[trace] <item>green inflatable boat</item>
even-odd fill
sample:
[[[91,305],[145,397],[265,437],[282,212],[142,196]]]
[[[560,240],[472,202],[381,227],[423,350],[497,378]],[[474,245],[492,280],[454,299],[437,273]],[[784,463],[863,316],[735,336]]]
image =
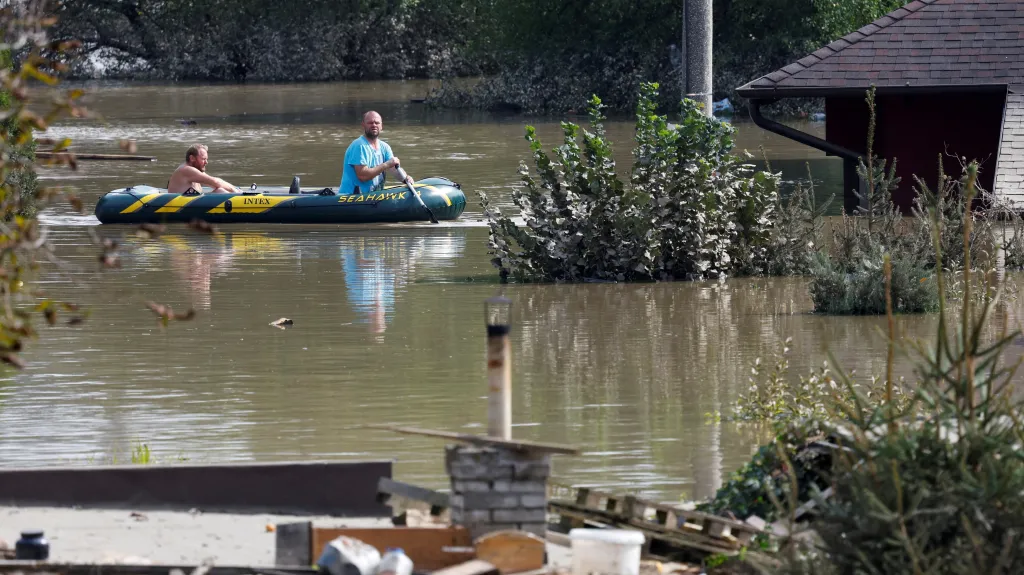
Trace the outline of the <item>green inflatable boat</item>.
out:
[[[297,176],[290,187],[252,186],[241,194],[207,193],[179,194],[144,185],[113,190],[100,198],[95,209],[95,215],[103,224],[122,224],[185,222],[197,219],[213,223],[383,223],[430,221],[430,212],[439,220],[456,220],[464,211],[466,198],[459,185],[445,178],[427,178],[414,183],[423,204],[402,184],[386,186],[383,190],[368,194],[337,194],[333,188],[301,188]]]

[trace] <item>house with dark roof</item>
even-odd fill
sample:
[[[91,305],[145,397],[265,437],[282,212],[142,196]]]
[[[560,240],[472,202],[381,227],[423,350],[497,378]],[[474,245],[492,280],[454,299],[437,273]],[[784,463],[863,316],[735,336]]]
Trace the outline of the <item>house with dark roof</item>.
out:
[[[946,173],[957,178],[963,171],[956,156],[980,161],[979,185],[1024,209],[1024,0],[917,0],[785,67],[738,87],[739,95],[750,100],[751,117],[757,125],[844,159],[844,205],[849,212],[858,204],[852,191],[861,187],[856,172],[857,159],[866,153],[868,110],[865,98],[868,88],[876,86],[876,112],[875,155],[896,161],[901,182],[894,199],[906,211],[914,200],[914,174],[934,188],[941,154]],[[825,98],[825,135],[823,139],[764,117],[761,108],[781,98]]]

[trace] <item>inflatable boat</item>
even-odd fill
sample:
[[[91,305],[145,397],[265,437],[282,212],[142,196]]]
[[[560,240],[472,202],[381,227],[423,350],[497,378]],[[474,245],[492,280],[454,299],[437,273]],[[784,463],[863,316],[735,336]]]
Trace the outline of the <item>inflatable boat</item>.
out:
[[[104,224],[125,224],[187,222],[197,219],[212,223],[382,223],[430,221],[430,212],[439,220],[455,220],[464,212],[466,198],[459,185],[445,178],[429,178],[417,181],[414,185],[422,200],[422,205],[405,184],[385,186],[382,190],[367,194],[338,194],[333,188],[301,188],[297,176],[290,187],[261,186],[253,185],[239,194],[221,193],[170,193],[166,190],[143,185],[113,190],[100,197],[95,209],[95,216]]]

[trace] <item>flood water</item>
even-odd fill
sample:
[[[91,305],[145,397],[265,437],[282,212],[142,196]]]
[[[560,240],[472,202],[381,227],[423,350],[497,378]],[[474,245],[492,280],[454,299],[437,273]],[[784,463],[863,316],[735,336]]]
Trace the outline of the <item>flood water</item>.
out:
[[[523,125],[533,123],[549,148],[561,137],[557,120],[429,110],[409,101],[426,93],[426,82],[259,86],[106,86],[85,100],[104,120],[67,120],[45,135],[72,138],[77,151],[118,153],[117,140],[134,137],[140,154],[156,156],[157,162],[81,162],[78,171],[47,170],[45,180],[81,194],[90,212],[81,216],[62,204],[42,213],[65,268],[45,267],[42,283],[51,294],[80,302],[92,312],[84,326],[45,328],[24,355],[29,367],[0,381],[0,461],[9,466],[96,462],[124,456],[134,442],[147,443],[159,462],[394,459],[396,478],[435,487],[444,487],[443,441],[359,428],[364,423],[389,423],[450,431],[482,433],[486,424],[483,300],[501,292],[513,301],[514,436],[579,445],[585,455],[555,458],[555,475],[572,482],[635,491],[664,500],[709,496],[762,439],[750,429],[705,416],[728,408],[746,387],[751,364],[794,337],[793,373],[805,373],[825,360],[827,348],[858,373],[881,373],[884,356],[880,319],[813,317],[805,279],[784,279],[642,285],[497,285],[475,192],[483,190],[508,207],[519,161],[529,159]],[[100,226],[91,213],[97,199],[111,189],[136,184],[162,186],[193,141],[210,145],[209,172],[242,187],[254,183],[285,185],[297,174],[305,185],[337,186],[345,145],[360,134],[359,115],[370,107],[382,113],[386,138],[413,177],[446,176],[462,184],[470,201],[464,218],[453,223],[377,226],[223,226],[215,237],[173,226],[157,240],[136,237],[131,226]],[[840,177],[838,160],[739,122],[739,148],[764,150],[788,180],[804,176],[809,161],[821,193],[834,192]],[[89,232],[123,240],[123,269],[100,272]],[[161,327],[144,304],[149,300],[199,312],[195,320]],[[631,150],[632,122],[614,120],[607,128],[625,167]],[[926,335],[933,318],[902,318],[900,328]],[[285,331],[267,325],[282,316],[295,324]],[[821,135],[824,124],[804,123],[798,127]]]

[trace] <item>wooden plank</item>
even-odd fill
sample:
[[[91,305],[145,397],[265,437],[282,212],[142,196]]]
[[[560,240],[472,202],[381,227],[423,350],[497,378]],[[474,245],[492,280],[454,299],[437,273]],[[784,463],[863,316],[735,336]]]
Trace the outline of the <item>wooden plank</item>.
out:
[[[153,565],[47,562],[23,561],[0,561],[0,573],[19,574],[33,573],[38,574],[85,575],[167,575],[176,570],[185,573],[206,573],[206,575],[324,575],[311,567],[299,568],[223,565],[169,564]]]
[[[420,527],[364,528],[313,528],[312,537],[312,557],[318,558],[326,544],[340,536],[352,537],[377,548],[382,554],[390,547],[401,547],[419,570],[433,570],[459,564],[475,557],[472,539],[465,527],[453,527],[444,528]]]
[[[562,531],[568,533],[571,529],[583,527],[585,523],[581,519],[571,516],[565,515],[560,518],[559,522],[559,526]],[[590,490],[587,488],[578,488],[576,495],[576,504],[582,506],[589,506],[591,499]]]
[[[720,554],[728,556],[733,556],[739,554],[739,548],[728,544],[729,540],[723,539],[718,540],[695,533],[667,530],[658,530],[650,528],[639,522],[635,525],[629,522],[621,523],[617,522],[601,524],[595,521],[587,521],[591,526],[602,528],[634,528],[645,535],[644,547],[650,557],[651,540],[657,540],[673,548],[681,548],[694,549],[712,554]],[[563,511],[567,513],[575,513],[571,511]]]
[[[311,544],[312,522],[307,521],[303,522],[277,524],[275,530],[275,565],[281,567],[310,567],[314,562],[311,556]]]
[[[632,519],[644,519],[646,512],[647,506],[646,502],[631,495],[628,495],[623,498],[622,510],[621,511],[623,515]]]
[[[527,452],[573,455],[578,455],[582,453],[578,447],[559,444],[521,440],[507,440],[491,437],[441,431],[428,430],[417,428],[400,427],[386,424],[367,424],[360,427],[388,430],[399,433],[417,435],[447,439],[471,444],[501,447],[513,450]]]
[[[648,521],[629,519],[617,514],[578,507],[569,502],[550,501],[549,506],[555,513],[575,515],[580,518],[585,518],[593,520],[602,520],[605,524],[616,527],[626,527],[633,528],[649,536],[655,536],[661,539],[674,542],[681,545],[703,549],[712,547],[718,552],[729,554],[738,551],[740,546],[734,537],[712,537],[702,534],[699,527],[692,531],[676,528],[663,527]]]
[[[431,514],[435,515],[439,514],[450,506],[450,495],[429,489],[393,480],[387,477],[381,477],[378,482],[378,501],[385,504],[391,496],[395,496],[427,503],[431,506]]]
[[[500,575],[500,571],[493,565],[485,561],[474,559],[460,564],[435,571],[433,575]]]
[[[72,156],[77,160],[119,160],[142,161],[152,161],[157,158],[150,156],[119,154],[85,153],[59,152],[36,151],[35,156],[38,159],[43,159],[66,158]]]
[[[475,543],[477,559],[489,562],[505,574],[539,569],[545,565],[545,556],[546,550],[545,541],[539,537],[530,533],[516,530],[504,530],[486,534],[478,538]]]
[[[699,529],[721,534],[725,531],[724,527],[728,527],[735,536],[748,532],[752,536],[760,531],[743,522],[716,515],[683,509],[677,506],[640,498],[630,495],[624,496],[588,488],[588,492],[591,498],[604,498],[607,502],[602,510],[611,513],[618,513],[624,516],[631,516],[637,518],[644,518],[648,509],[655,511],[655,522],[667,526],[674,527],[679,518],[690,521]],[[558,486],[571,488],[571,485],[561,482],[552,482]],[[577,504],[583,505],[577,497]],[[596,502],[592,505],[597,508]]]

